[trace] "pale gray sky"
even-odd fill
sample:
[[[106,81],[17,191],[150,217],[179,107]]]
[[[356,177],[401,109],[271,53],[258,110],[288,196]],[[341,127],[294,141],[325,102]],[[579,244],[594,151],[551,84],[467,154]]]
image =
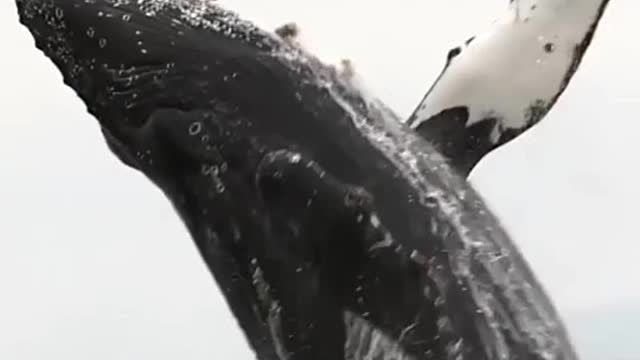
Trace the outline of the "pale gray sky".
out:
[[[248,360],[252,358],[235,323],[183,227],[162,194],[143,177],[118,162],[104,144],[97,125],[48,60],[34,48],[30,34],[18,23],[13,0],[0,3],[0,100],[0,359],[23,360],[48,359],[227,359]],[[635,346],[640,337],[640,261],[636,261],[640,248],[636,220],[640,172],[636,158],[637,110],[640,106],[640,49],[633,38],[640,30],[637,20],[640,4],[633,0],[612,0],[596,38],[572,84],[543,123],[483,161],[471,179],[507,227],[565,317],[577,348],[585,360],[640,360],[640,350]],[[506,6],[507,0],[398,0],[391,2],[361,0],[308,2],[288,0],[225,0],[246,17],[270,28],[292,19],[300,23],[306,44],[329,60],[351,57],[372,91],[403,115],[410,113],[440,70],[448,49],[487,26]]]

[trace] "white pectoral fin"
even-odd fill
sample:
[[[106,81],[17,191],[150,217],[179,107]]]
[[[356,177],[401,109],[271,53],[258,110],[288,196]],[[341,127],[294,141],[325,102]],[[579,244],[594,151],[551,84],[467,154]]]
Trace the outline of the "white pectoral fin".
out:
[[[486,31],[468,40],[449,51],[444,69],[409,119],[408,124],[442,150],[454,166],[467,173],[486,153],[514,138],[541,120],[563,92],[577,69],[584,54],[590,43],[599,22],[609,0],[511,0],[507,12]],[[465,108],[467,118],[461,127],[459,111],[451,110]],[[447,116],[453,116],[451,121],[446,120]]]

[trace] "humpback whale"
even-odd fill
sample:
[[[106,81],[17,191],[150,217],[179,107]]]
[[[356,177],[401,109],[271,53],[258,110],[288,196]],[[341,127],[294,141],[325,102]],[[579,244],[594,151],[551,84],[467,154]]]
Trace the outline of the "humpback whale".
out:
[[[548,112],[569,84],[593,38],[596,28],[610,0],[510,0],[507,11],[486,31],[469,39],[448,52],[444,68],[430,89],[406,122],[432,143],[463,174],[467,175],[482,157],[492,150],[508,142],[539,122]]]
[[[208,0],[16,0],[20,21],[30,30],[36,45],[53,63],[99,123],[109,148],[125,164],[141,172],[167,196],[184,223],[258,359],[265,360],[371,359],[514,360],[572,360],[577,358],[556,310],[504,229],[469,183],[448,165],[447,160],[379,100],[369,97],[310,54]]]

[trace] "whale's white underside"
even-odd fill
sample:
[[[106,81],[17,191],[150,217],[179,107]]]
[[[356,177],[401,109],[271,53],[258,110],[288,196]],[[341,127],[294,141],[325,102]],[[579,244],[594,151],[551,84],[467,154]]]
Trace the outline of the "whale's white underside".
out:
[[[453,50],[460,53],[451,59],[441,74],[416,110],[410,122],[413,128],[444,110],[459,106],[467,106],[469,113],[467,127],[487,118],[498,118],[501,129],[520,129],[528,126],[529,112],[532,106],[546,107],[551,105],[565,86],[577,56],[576,49],[588,35],[598,20],[600,9],[605,1],[601,0],[512,0],[504,14],[486,30]],[[499,129],[495,129],[492,140],[498,141]]]

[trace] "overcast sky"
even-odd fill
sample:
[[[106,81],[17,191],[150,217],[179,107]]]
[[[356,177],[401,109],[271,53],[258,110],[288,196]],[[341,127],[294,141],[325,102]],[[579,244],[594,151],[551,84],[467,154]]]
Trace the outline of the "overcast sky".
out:
[[[124,166],[107,150],[96,123],[48,60],[34,48],[32,38],[18,22],[13,1],[3,0],[0,6],[0,274],[0,359],[22,360],[217,359],[249,360],[253,358],[215,285],[184,228],[163,195],[141,175]],[[640,3],[636,0],[612,0],[597,36],[572,84],[543,123],[485,159],[472,175],[472,182],[502,220],[551,295],[566,321],[578,350],[585,360],[640,360],[640,318],[640,237],[637,230],[640,166],[637,160],[638,109],[640,105],[640,49],[634,36],[640,31],[637,19]],[[507,0],[438,0],[352,1],[227,0],[246,17],[270,28],[293,19],[302,26],[304,42],[328,61],[350,56],[371,90],[404,116],[411,111],[441,69],[447,49],[486,27],[506,6]]]

